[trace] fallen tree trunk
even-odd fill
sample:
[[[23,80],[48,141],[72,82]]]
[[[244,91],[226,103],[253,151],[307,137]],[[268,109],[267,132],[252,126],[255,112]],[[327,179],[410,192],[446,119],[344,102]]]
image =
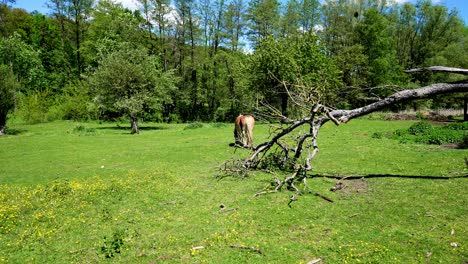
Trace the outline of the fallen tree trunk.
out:
[[[272,147],[277,146],[282,149],[285,156],[283,160],[293,160],[294,166],[294,172],[283,180],[275,180],[276,188],[262,192],[260,193],[271,193],[280,190],[282,186],[286,184],[299,194],[299,189],[293,185],[295,180],[305,180],[307,171],[312,170],[311,160],[319,151],[317,140],[319,130],[326,122],[331,121],[337,125],[348,122],[354,118],[366,115],[401,102],[427,98],[442,94],[459,93],[464,93],[468,92],[468,81],[462,81],[453,83],[438,83],[415,89],[402,90],[378,101],[359,108],[349,110],[339,109],[333,109],[317,103],[308,106],[311,111],[310,115],[294,122],[283,128],[273,136],[270,140],[259,145],[255,148],[253,153],[241,165],[244,170],[256,169],[265,155]],[[310,125],[310,132],[304,134],[298,139],[295,147],[289,147],[279,141],[303,125]],[[427,68],[410,70],[405,72],[411,73],[428,72],[444,72],[466,74],[468,75],[468,70],[446,67],[437,66]],[[297,161],[304,151],[303,147],[305,140],[310,140],[307,157],[302,165]],[[294,153],[292,159],[288,156],[290,152]]]

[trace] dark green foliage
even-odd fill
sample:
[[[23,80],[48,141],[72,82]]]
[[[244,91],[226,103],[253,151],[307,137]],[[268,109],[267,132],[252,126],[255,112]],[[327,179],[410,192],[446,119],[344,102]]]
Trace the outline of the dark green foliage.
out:
[[[461,122],[457,123],[451,123],[445,126],[447,129],[456,130],[464,130],[468,131],[468,122]]]
[[[442,145],[443,144],[458,144],[462,149],[465,145],[468,132],[468,122],[460,123],[456,123],[450,124],[443,126],[434,126],[429,123],[425,121],[421,121],[416,123],[412,125],[407,129],[401,129],[394,131],[390,137],[398,140],[402,143],[410,142],[414,142],[426,144]],[[380,138],[378,137],[373,137],[374,138]]]
[[[420,74],[412,77],[404,73],[403,69],[440,65],[467,68],[468,31],[455,10],[448,10],[444,5],[425,0],[397,5],[394,1],[296,0],[279,2],[275,0],[234,1],[178,0],[171,5],[168,1],[137,1],[139,10],[133,11],[111,1],[77,0],[48,0],[49,14],[31,13],[2,4],[0,10],[0,63],[8,65],[21,83],[18,109],[14,114],[31,123],[59,119],[77,120],[114,118],[138,108],[140,119],[162,122],[231,121],[240,113],[251,113],[260,108],[260,102],[265,101],[292,117],[301,115],[299,108],[292,105],[285,90],[304,93],[293,89],[301,86],[310,88],[309,95],[331,106],[347,109],[370,103],[395,91],[396,87],[385,85],[394,84],[404,87],[416,87],[431,82],[458,81],[461,77],[457,75],[435,74]],[[166,76],[177,87],[140,105],[141,99],[148,96],[141,93],[137,96],[121,95],[118,103],[103,110],[101,100],[90,95],[86,80],[96,79],[95,73],[102,70],[102,62],[116,52],[129,47],[136,50],[142,49],[147,56],[159,61],[156,67],[160,74],[171,73]],[[443,96],[432,100],[430,106],[460,108],[460,103],[452,97]],[[123,59],[121,65],[130,71],[116,71],[116,76],[139,75],[134,67],[129,67]],[[167,17],[173,17],[170,9],[174,6],[179,16],[176,23]],[[127,54],[129,58],[137,55]]]
[[[15,104],[15,96],[21,85],[17,82],[16,77],[8,66],[0,64],[0,135],[4,134],[6,127],[7,117],[10,111],[14,108]]]
[[[462,149],[468,149],[468,133],[464,133],[466,134],[464,135],[462,140],[458,145],[459,148]]]
[[[40,56],[40,52],[36,50],[30,45],[24,42],[19,34],[16,33],[8,38],[0,39],[0,64],[9,65],[17,76],[22,81],[25,90],[42,90],[46,89],[47,81],[45,77],[46,73],[44,70]]]
[[[121,250],[124,245],[124,241],[126,236],[126,231],[124,230],[117,230],[111,235],[113,236],[109,238],[104,236],[104,240],[103,244],[100,249],[100,253],[106,258],[113,258],[116,254],[120,254]]]
[[[280,110],[285,115],[297,111],[289,103],[291,93],[300,95],[302,97],[321,98],[322,102],[326,104],[333,104],[337,102],[336,93],[341,83],[339,80],[340,73],[333,60],[327,55],[326,50],[319,42],[318,38],[312,34],[290,36],[278,39],[267,38],[260,43],[254,55],[251,59],[251,72],[252,76],[251,87],[257,87],[257,92],[267,102]]]
[[[174,83],[176,79],[171,72],[162,72],[157,58],[153,56],[148,56],[146,49],[128,47],[124,47],[108,55],[101,61],[99,66],[89,79],[89,84],[92,89],[93,99],[97,107],[105,115],[102,117],[118,117],[124,115],[134,118],[138,118],[142,117],[143,113],[156,113],[162,111],[163,103],[170,103],[171,99],[168,94],[175,89]]]
[[[25,93],[19,94],[18,99],[16,114],[25,122],[31,124],[41,123],[50,121],[54,118],[49,118],[48,111],[49,107],[51,107],[53,103],[53,97],[51,91],[45,90],[47,91],[29,91]]]
[[[418,122],[414,124],[409,127],[408,132],[413,135],[420,135],[428,133],[428,131],[432,130],[433,128],[431,124],[427,122],[423,121],[422,122]]]

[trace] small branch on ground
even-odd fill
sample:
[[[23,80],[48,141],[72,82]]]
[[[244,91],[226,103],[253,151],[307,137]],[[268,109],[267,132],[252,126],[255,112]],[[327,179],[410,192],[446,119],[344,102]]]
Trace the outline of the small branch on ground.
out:
[[[315,195],[320,197],[325,200],[332,203],[335,202],[333,200],[317,192],[316,191]]]
[[[262,250],[261,249],[248,246],[238,245],[230,245],[231,248],[247,250],[257,253],[261,255],[263,255],[264,254]]]

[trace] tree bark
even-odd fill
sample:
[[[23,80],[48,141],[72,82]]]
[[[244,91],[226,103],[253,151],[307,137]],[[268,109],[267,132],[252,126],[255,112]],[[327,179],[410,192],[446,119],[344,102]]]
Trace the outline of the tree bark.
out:
[[[304,125],[310,125],[311,127],[309,132],[299,137],[296,146],[286,148],[294,151],[294,173],[290,176],[281,181],[276,181],[277,187],[273,190],[276,192],[285,184],[287,184],[299,193],[298,189],[292,184],[297,180],[305,179],[305,173],[312,170],[311,162],[314,157],[319,151],[317,141],[319,129],[330,120],[337,125],[347,122],[354,118],[362,116],[401,102],[432,97],[436,95],[462,92],[463,93],[468,92],[468,80],[454,83],[439,83],[430,85],[416,89],[402,90],[378,101],[356,109],[348,110],[340,109],[334,110],[319,104],[312,105],[311,115],[295,121],[278,132],[268,141],[258,145],[254,150],[250,157],[244,160],[242,167],[248,170],[257,168],[265,154],[274,146],[277,145],[281,148],[285,149],[280,140],[298,128]],[[429,68],[406,71],[412,73],[427,71],[445,72],[467,74],[468,70],[452,68],[442,67],[431,67]],[[298,160],[303,152],[303,147],[305,140],[311,140],[310,148],[303,165],[300,165]],[[287,160],[290,151],[285,151],[286,158]],[[272,191],[267,191],[264,193],[269,193]]]
[[[0,113],[0,136],[6,135],[5,134],[6,126],[7,116],[6,114]]]
[[[138,118],[136,116],[132,115],[130,116],[131,122],[131,133],[134,134],[139,134],[138,122]]]
[[[451,83],[440,83],[434,84],[420,88],[400,91],[388,97],[374,103],[358,108],[350,110],[336,110],[329,112],[330,116],[335,118],[340,122],[345,123],[354,118],[368,114],[382,109],[400,102],[412,100],[428,98],[436,95],[460,92],[468,92],[468,80],[463,82]],[[328,117],[321,117],[324,118],[330,118]]]
[[[456,68],[441,66],[433,66],[425,68],[420,68],[407,70],[404,72],[408,73],[412,73],[431,72],[438,72],[455,73],[459,74],[468,75],[468,69],[464,69]]]

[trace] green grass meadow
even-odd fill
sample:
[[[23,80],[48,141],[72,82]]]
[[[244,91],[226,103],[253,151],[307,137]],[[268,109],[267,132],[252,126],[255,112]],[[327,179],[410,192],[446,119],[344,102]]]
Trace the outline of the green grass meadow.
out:
[[[233,126],[229,124],[205,124],[201,125],[142,123],[140,135],[131,135],[127,124],[105,123],[82,123],[67,121],[28,125],[15,121],[9,124],[11,134],[0,138],[0,263],[296,263],[305,263],[321,257],[323,263],[468,263],[468,178],[460,177],[468,174],[464,158],[468,158],[468,150],[410,143],[403,144],[389,138],[373,139],[372,133],[386,133],[409,127],[414,121],[354,120],[338,127],[328,123],[319,133],[320,151],[314,160],[314,176],[308,179],[309,192],[288,207],[290,192],[286,191],[257,197],[253,195],[270,184],[274,175],[257,172],[244,179],[231,177],[216,179],[216,167],[228,159],[246,157],[249,151],[231,148],[227,145],[233,141]],[[268,138],[269,126],[260,124],[255,127],[255,144]],[[358,176],[351,180],[345,180],[345,189],[335,192],[328,191],[338,180],[333,177]],[[314,195],[316,191],[332,199],[333,203]]]

